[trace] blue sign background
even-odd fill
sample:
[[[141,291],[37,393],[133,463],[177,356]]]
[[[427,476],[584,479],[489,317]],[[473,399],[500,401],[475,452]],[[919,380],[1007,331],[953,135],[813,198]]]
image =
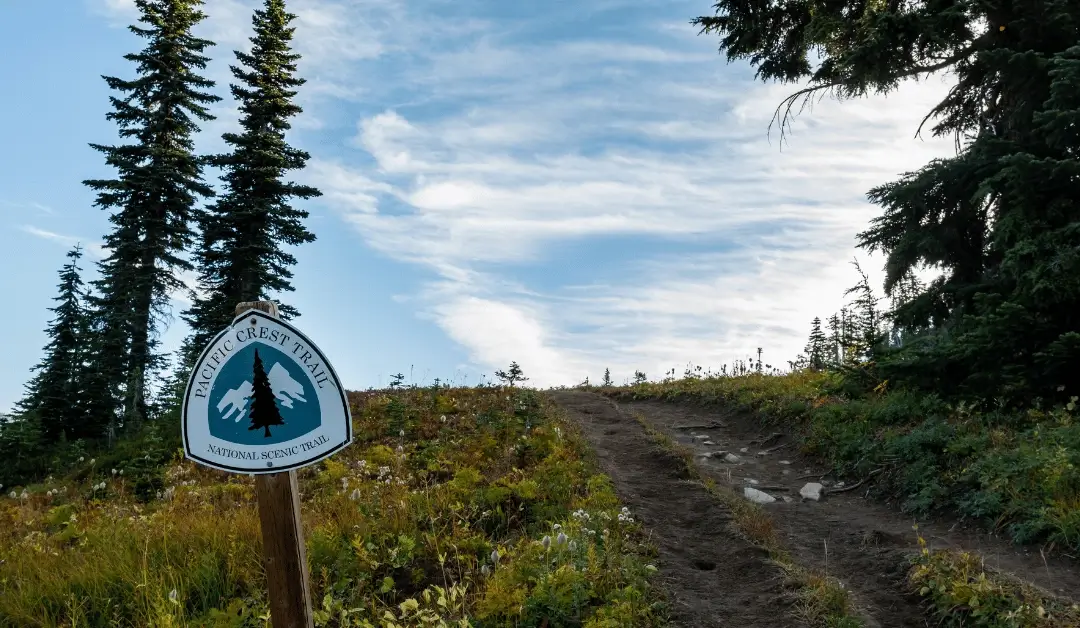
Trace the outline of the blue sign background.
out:
[[[271,445],[285,442],[312,432],[321,425],[322,417],[317,392],[311,385],[308,374],[296,363],[273,346],[253,339],[228,360],[218,374],[209,395],[210,432],[213,436],[238,445]],[[254,360],[256,348],[276,396],[276,402],[284,424],[270,426],[271,437],[265,437],[263,428],[250,430],[251,388],[254,378]]]

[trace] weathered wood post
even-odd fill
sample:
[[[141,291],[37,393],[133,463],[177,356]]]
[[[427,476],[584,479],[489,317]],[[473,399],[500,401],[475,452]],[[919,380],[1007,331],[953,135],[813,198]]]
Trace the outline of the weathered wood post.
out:
[[[255,483],[263,545],[263,561],[267,579],[269,601],[273,628],[313,628],[309,576],[300,510],[299,494],[296,471],[290,471],[255,475]],[[236,306],[236,316],[255,308],[277,319],[278,315],[276,303],[263,301],[259,302],[242,302]]]
[[[273,628],[314,628],[296,470],[322,461],[352,443],[351,415],[347,396],[336,373],[321,350],[295,326],[281,319],[273,302],[246,302],[237,304],[235,319],[209,342],[194,365],[184,393],[181,424],[185,457],[202,465],[225,472],[254,475]]]

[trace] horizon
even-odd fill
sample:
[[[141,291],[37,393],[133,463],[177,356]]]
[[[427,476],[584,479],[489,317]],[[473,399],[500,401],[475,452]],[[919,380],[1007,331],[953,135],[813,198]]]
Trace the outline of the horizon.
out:
[[[295,293],[282,296],[303,313],[294,323],[322,347],[348,389],[384,388],[398,371],[422,386],[438,379],[466,384],[517,361],[537,389],[599,379],[606,367],[618,383],[642,369],[652,381],[687,362],[712,368],[764,352],[764,362],[781,368],[803,349],[813,316],[825,318],[840,308],[844,291],[858,280],[849,262],[857,258],[880,292],[882,259],[855,249],[855,236],[881,210],[866,200],[866,192],[955,149],[948,138],[912,138],[921,119],[947,90],[941,77],[906,84],[889,96],[838,102],[828,96],[796,118],[782,147],[769,123],[775,107],[800,85],[759,84],[748,63],[725,63],[714,37],[698,34],[688,21],[713,10],[708,2],[677,0],[643,8],[626,0],[600,0],[548,7],[481,3],[302,0],[287,3],[296,19],[301,113],[288,140],[312,155],[307,168],[291,178],[318,187],[325,196],[295,206],[307,208],[316,242],[296,248]],[[18,266],[3,277],[0,289],[19,297],[7,308],[9,356],[0,369],[0,412],[13,407],[41,354],[60,267],[74,242],[84,244],[83,279],[89,282],[109,222],[81,180],[114,174],[88,143],[118,143],[117,127],[105,119],[110,94],[100,75],[132,77],[133,67],[121,57],[142,45],[126,28],[135,17],[131,0],[83,0],[75,10],[57,13],[40,3],[13,5],[0,29],[9,48],[0,63],[16,96],[0,104],[9,150],[0,170],[0,246]],[[233,49],[247,47],[254,0],[207,0],[198,34],[216,41],[207,72],[223,99],[195,141],[200,155],[224,150],[221,133],[236,129],[237,112],[228,92]],[[175,351],[188,329],[177,317],[162,336],[162,351]],[[64,41],[82,54],[63,54],[56,42]],[[203,177],[218,187],[217,172],[208,168]],[[174,318],[186,306],[174,299]]]

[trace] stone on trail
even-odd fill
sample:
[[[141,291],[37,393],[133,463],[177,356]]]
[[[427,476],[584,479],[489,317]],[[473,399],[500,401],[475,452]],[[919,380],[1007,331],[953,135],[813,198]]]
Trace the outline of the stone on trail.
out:
[[[725,462],[732,463],[736,463],[740,461],[740,457],[735,454],[731,453],[727,453],[723,459]]]
[[[772,503],[776,501],[774,497],[760,490],[749,487],[744,487],[744,496],[751,501],[760,504]]]
[[[747,453],[749,448],[748,447],[744,447],[740,449],[741,454],[742,453]]]
[[[717,444],[709,440],[707,440],[702,443],[702,444],[706,446],[714,446]]]
[[[777,462],[782,465],[790,465],[791,463],[790,461],[784,460]]]
[[[706,439],[710,438],[706,435],[692,435],[694,439],[703,440],[701,439]]]
[[[748,478],[744,478],[744,481],[748,483],[748,484],[755,485],[759,484],[759,481],[755,479]]]
[[[824,488],[822,484],[818,483],[806,483],[800,490],[800,494],[804,499],[808,499],[816,501],[820,500]]]

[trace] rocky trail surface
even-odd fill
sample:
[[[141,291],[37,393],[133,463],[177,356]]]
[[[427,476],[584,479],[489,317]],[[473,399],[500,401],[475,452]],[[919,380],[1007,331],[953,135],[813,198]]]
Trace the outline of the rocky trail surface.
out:
[[[905,586],[906,558],[919,550],[913,523],[932,548],[956,548],[979,552],[988,566],[1013,575],[1063,598],[1074,598],[1080,591],[1080,571],[1069,559],[1042,556],[1037,548],[1020,548],[994,536],[970,530],[948,521],[917,521],[889,505],[867,500],[863,484],[832,482],[821,466],[801,457],[788,435],[764,429],[752,417],[723,409],[657,401],[616,403],[600,395],[578,391],[556,391],[550,397],[578,421],[623,500],[636,512],[659,544],[661,565],[678,626],[797,626],[778,570],[759,551],[730,530],[728,512],[700,486],[679,478],[676,464],[655,447],[633,416],[640,413],[651,426],[694,451],[699,468],[713,479],[768,502],[763,504],[780,531],[783,542],[800,564],[839,579],[852,593],[868,626],[897,627],[933,626],[937,623]]]

